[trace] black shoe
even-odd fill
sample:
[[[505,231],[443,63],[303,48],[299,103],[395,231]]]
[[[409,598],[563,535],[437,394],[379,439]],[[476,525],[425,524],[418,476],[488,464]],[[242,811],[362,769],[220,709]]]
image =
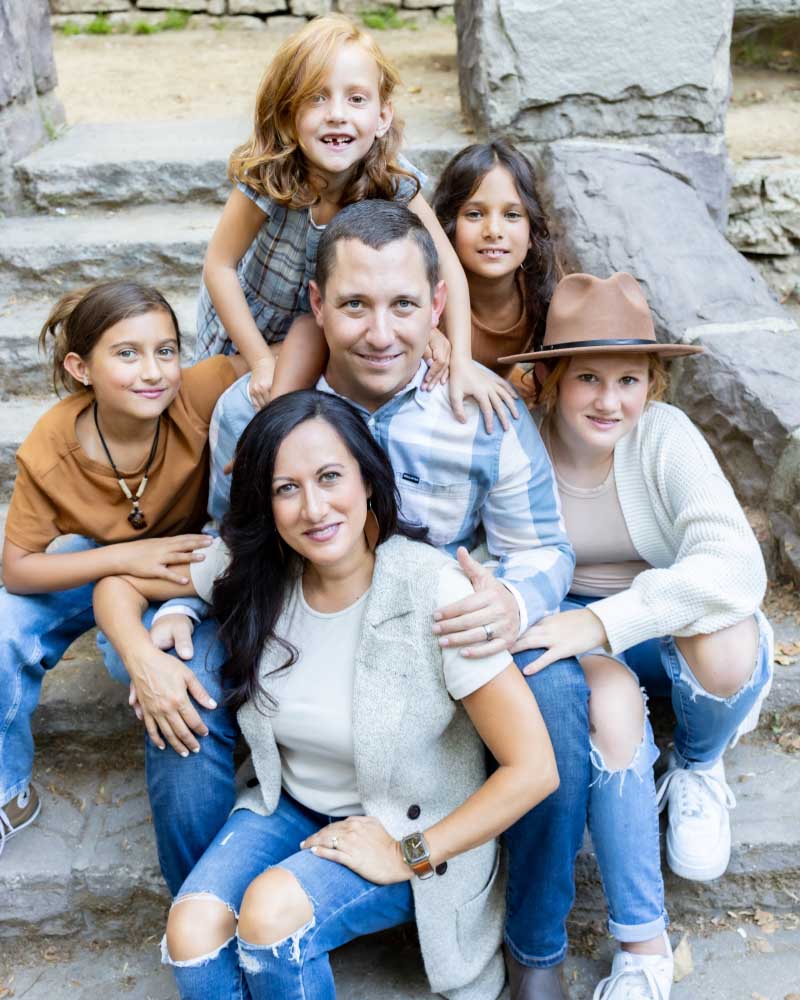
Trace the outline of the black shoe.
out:
[[[510,992],[510,1000],[569,1000],[563,986],[562,973],[563,963],[544,969],[531,968],[521,964],[506,950],[505,956],[508,973]]]

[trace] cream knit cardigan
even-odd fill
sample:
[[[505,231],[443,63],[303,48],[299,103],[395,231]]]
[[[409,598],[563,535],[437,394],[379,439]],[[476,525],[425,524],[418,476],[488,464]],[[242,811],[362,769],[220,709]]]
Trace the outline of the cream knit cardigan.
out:
[[[633,544],[642,559],[654,567],[639,574],[628,589],[590,605],[605,627],[610,651],[617,653],[650,638],[673,635],[686,636],[711,633],[735,624],[753,614],[761,603],[766,588],[766,574],[761,551],[735,495],[702,435],[682,411],[666,403],[650,402],[634,430],[617,443],[614,454],[614,472],[620,503]]]

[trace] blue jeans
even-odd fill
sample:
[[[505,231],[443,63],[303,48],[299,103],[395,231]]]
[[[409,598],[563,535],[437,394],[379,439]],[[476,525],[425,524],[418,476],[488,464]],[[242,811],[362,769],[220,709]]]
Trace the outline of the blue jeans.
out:
[[[557,964],[564,959],[567,948],[566,922],[574,900],[574,863],[582,843],[586,820],[588,789],[590,779],[588,702],[589,694],[583,672],[575,658],[555,662],[539,673],[526,678],[539,706],[553,745],[560,779],[559,789],[514,824],[503,837],[509,852],[509,874],[505,939],[509,951],[521,964],[542,969]],[[519,653],[513,658],[520,669],[540,656],[542,650]]]
[[[642,741],[627,769],[608,770],[597,747],[591,748],[592,775],[589,798],[589,826],[608,905],[610,934],[622,942],[649,941],[667,927],[660,859],[659,828],[653,766],[659,755],[646,714]],[[675,757],[680,767],[703,769],[718,759],[736,735],[771,679],[771,628],[762,614],[758,611],[759,649],[751,678],[736,695],[726,699],[709,694],[699,684],[672,637],[648,640],[615,657],[634,673],[649,695],[670,697],[677,722],[674,734]],[[560,610],[565,611],[588,606],[597,598],[569,594]]]
[[[574,862],[581,845],[586,818],[589,775],[588,687],[576,659],[558,661],[537,675],[526,678],[535,695],[553,744],[560,777],[560,788],[508,830],[504,838],[511,854],[506,942],[518,960],[530,965],[550,966],[562,960],[567,948],[566,921],[574,899]],[[235,797],[233,751],[238,731],[234,716],[225,706],[218,671],[225,657],[214,619],[208,619],[195,628],[193,670],[220,707],[211,712],[197,707],[210,733],[200,740],[201,752],[183,759],[169,748],[160,752],[147,741],[147,780],[162,873],[174,896],[224,823]],[[520,668],[540,655],[540,651],[519,654],[515,659]]]
[[[93,583],[63,591],[37,595],[15,595],[0,587],[0,730],[0,807],[28,787],[35,753],[30,720],[39,700],[42,681],[46,672],[57,664],[70,644],[95,625],[92,603]],[[97,547],[97,542],[75,535],[57,538],[47,551],[61,553],[85,551]]]
[[[188,896],[210,895],[222,901],[237,916],[248,884],[273,865],[292,873],[312,903],[313,915],[310,921],[285,939],[259,946],[234,936],[212,954],[180,962],[170,959],[165,943],[162,947],[165,962],[171,964],[182,1000],[277,1000],[334,1000],[336,993],[328,955],[332,950],[360,936],[414,920],[413,898],[410,881],[385,886],[372,883],[341,865],[297,849],[300,841],[336,819],[307,810],[284,792],[273,815],[264,817],[248,810],[238,810],[230,816],[180,890],[175,903]]]

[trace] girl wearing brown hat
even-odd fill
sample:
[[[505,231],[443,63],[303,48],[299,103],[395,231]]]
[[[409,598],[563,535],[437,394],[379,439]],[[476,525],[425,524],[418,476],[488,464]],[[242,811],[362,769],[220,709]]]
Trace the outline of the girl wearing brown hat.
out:
[[[542,620],[522,637],[516,647],[547,650],[528,670],[539,670],[563,656],[578,655],[591,689],[592,760],[589,824],[608,902],[610,932],[621,943],[609,976],[597,986],[594,1000],[666,1000],[670,992],[672,965],[660,867],[658,811],[668,807],[667,860],[678,876],[703,881],[722,876],[730,857],[729,811],[736,803],[725,779],[722,753],[753,726],[771,682],[772,632],[759,607],[767,581],[760,549],[731,488],[703,437],[680,410],[661,401],[667,385],[664,359],[701,353],[702,347],[657,343],[647,301],[633,276],[620,272],[605,280],[579,273],[561,280],[552,298],[542,350],[500,359],[506,362],[532,361],[545,441],[554,466],[568,535],[577,555],[574,582],[560,613]],[[652,768],[658,756],[640,684],[651,694],[670,695],[677,722],[667,769],[656,785]]]

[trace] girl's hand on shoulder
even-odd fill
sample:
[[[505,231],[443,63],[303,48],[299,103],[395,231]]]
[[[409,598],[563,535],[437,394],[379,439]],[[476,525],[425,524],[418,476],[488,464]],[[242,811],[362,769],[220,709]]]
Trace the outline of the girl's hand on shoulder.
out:
[[[180,585],[188,585],[189,579],[185,573],[176,572],[169,567],[205,560],[205,556],[201,549],[211,546],[213,539],[205,534],[186,534],[172,537],[139,540],[121,544],[122,551],[118,574],[148,579],[164,579]]]
[[[466,422],[463,404],[464,397],[473,397],[481,410],[487,433],[492,433],[494,414],[496,414],[504,430],[509,430],[508,410],[516,420],[519,414],[515,402],[517,397],[514,391],[504,380],[482,368],[472,361],[467,362],[451,360],[449,384],[450,400],[453,411],[459,421]]]
[[[257,411],[263,409],[270,400],[270,394],[275,372],[275,363],[272,357],[268,357],[256,362],[252,369],[251,378],[249,384],[249,395]]]
[[[366,816],[356,816],[327,825],[301,843],[299,848],[310,850],[318,856],[345,866],[369,881],[383,885],[387,885],[409,880],[413,874],[402,858],[399,842],[390,836],[377,818]]]
[[[451,352],[451,346],[448,338],[435,327],[431,332],[427,347],[423,354],[423,359],[428,366],[428,371],[422,383],[422,389],[428,391],[432,389],[439,384],[446,385],[449,375],[449,364]]]
[[[546,617],[523,633],[512,647],[510,652],[515,653],[527,650],[543,649],[544,651],[538,659],[524,668],[523,673],[527,675],[535,674],[557,660],[574,656],[579,656],[597,647],[604,647],[608,641],[602,621],[588,608],[560,612]]]

